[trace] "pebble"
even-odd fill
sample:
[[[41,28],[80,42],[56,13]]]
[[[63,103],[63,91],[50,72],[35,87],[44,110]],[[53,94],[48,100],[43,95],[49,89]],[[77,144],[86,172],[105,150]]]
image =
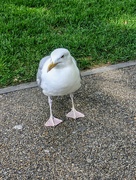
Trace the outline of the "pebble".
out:
[[[21,125],[15,125],[13,128],[13,129],[22,130],[23,126]]]

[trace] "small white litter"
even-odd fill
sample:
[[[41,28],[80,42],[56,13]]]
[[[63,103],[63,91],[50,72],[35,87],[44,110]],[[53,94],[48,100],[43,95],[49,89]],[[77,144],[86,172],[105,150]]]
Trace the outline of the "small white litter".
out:
[[[13,129],[22,130],[23,126],[21,125],[15,125],[13,128]]]

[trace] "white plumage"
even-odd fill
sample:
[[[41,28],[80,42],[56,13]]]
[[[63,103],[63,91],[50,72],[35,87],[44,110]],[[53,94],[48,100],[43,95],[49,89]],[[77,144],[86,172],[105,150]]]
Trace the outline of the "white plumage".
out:
[[[69,117],[71,117],[75,119],[79,117],[83,117],[85,116],[81,113],[75,110],[73,100],[73,93],[80,88],[81,84],[80,73],[75,60],[70,54],[70,53],[67,49],[63,48],[58,48],[53,51],[50,56],[47,56],[43,58],[40,62],[37,74],[37,81],[38,85],[42,88],[44,94],[48,96],[48,99],[50,107],[50,116],[49,120],[45,123],[45,126],[54,126],[62,122],[62,120],[55,118],[52,113],[52,109],[51,107],[52,103],[51,96],[60,96],[70,94],[70,96],[72,100],[72,111],[66,115]]]

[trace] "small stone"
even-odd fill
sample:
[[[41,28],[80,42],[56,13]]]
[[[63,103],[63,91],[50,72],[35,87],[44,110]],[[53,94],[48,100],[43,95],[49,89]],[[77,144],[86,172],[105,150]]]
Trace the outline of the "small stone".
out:
[[[45,153],[49,154],[49,150],[44,150]]]
[[[93,94],[97,95],[102,95],[102,92],[98,91]]]
[[[15,125],[13,128],[13,129],[22,130],[23,126],[21,125]]]
[[[86,161],[89,163],[93,162],[91,161],[93,160],[87,157]]]

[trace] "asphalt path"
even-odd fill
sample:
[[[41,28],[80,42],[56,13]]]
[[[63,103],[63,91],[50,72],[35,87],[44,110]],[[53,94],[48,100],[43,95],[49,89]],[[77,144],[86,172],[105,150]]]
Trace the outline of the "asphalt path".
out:
[[[118,69],[110,70],[103,72],[88,74],[82,78],[82,87],[76,92],[74,97],[76,109],[85,114],[85,117],[75,120],[68,118],[65,115],[71,110],[71,101],[69,96],[57,97],[53,97],[53,112],[55,116],[62,119],[64,122],[55,127],[45,127],[44,124],[49,116],[49,109],[47,97],[43,95],[40,89],[34,85],[32,87],[6,93],[1,93],[0,98],[0,156],[1,161],[0,168],[0,180],[32,180],[98,180],[133,180],[136,178],[135,169],[136,165],[135,148],[135,135],[136,129],[135,125],[136,119],[136,65],[131,66]]]

